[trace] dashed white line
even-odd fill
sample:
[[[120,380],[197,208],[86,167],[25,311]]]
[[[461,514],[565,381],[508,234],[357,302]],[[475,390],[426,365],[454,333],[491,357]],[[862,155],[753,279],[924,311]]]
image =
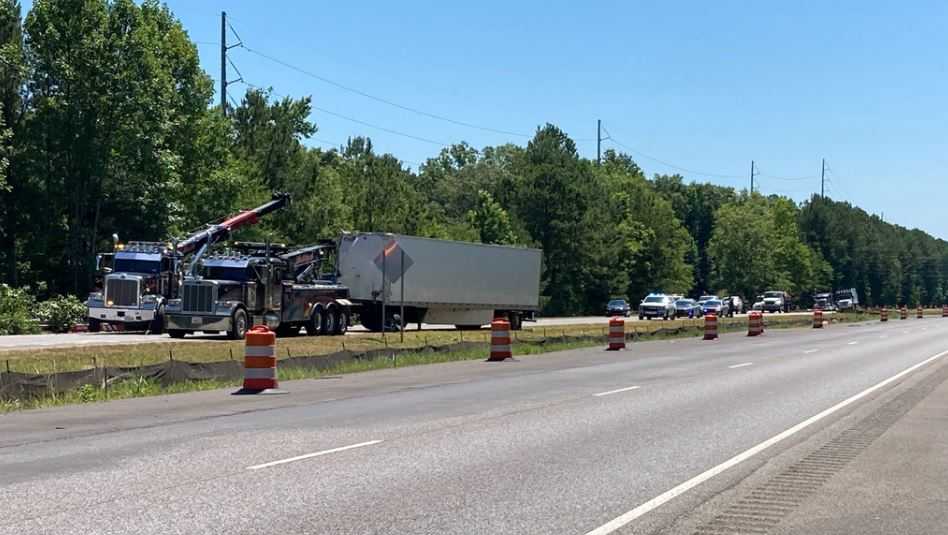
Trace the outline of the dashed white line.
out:
[[[926,359],[856,394],[735,456],[728,460],[703,472],[604,524],[586,533],[586,535],[608,535],[624,527],[639,518],[706,481],[733,467],[834,413],[933,361],[948,354],[947,350]]]
[[[593,394],[593,396],[598,397],[606,396],[608,395],[625,392],[635,390],[640,388],[640,386],[633,386],[599,393]]]
[[[731,369],[732,369],[744,367],[753,365],[753,363],[751,362],[744,362],[746,363],[737,364],[729,366],[727,367]]]
[[[255,470],[298,461],[325,455],[377,444],[382,442],[382,440],[374,440],[350,445],[312,453],[266,463],[247,467],[246,470]]]
[[[818,349],[810,349],[802,351],[805,354],[810,354],[814,353],[818,351]]]
[[[851,341],[846,344],[848,345],[855,345],[859,343],[858,341]]]

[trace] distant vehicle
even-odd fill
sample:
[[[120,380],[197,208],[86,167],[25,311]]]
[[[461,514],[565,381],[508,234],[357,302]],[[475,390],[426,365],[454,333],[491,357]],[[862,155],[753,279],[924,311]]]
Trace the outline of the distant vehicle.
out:
[[[857,291],[854,287],[846,290],[841,290],[836,292],[836,308],[841,311],[854,310],[858,307],[859,303]]]
[[[740,296],[730,296],[723,299],[727,304],[729,309],[728,314],[729,316],[733,316],[736,314],[741,314],[745,312],[743,300]]]
[[[606,308],[606,312],[607,316],[616,316],[620,315],[624,317],[629,317],[631,313],[630,305],[623,299],[614,299],[609,301]]]
[[[788,293],[784,291],[771,290],[764,293],[762,309],[766,312],[781,312],[785,313],[790,312],[791,306],[791,299]]]
[[[639,319],[661,318],[666,319],[674,318],[676,312],[674,303],[669,296],[662,294],[650,294],[639,304]]]
[[[713,314],[719,317],[728,316],[730,311],[728,303],[719,299],[711,299],[704,302],[701,306],[702,314]]]
[[[831,311],[836,310],[836,306],[833,294],[828,292],[822,292],[824,293],[819,293],[814,296],[814,308],[827,311]]]
[[[763,311],[764,301],[764,296],[762,295],[758,295],[753,305],[752,304],[752,309],[756,311]]]
[[[702,304],[707,301],[712,300],[719,299],[718,296],[714,295],[703,295],[698,298],[697,302],[698,304]]]
[[[675,308],[675,317],[684,317],[693,318],[700,313],[700,308],[694,299],[679,299],[674,302]]]

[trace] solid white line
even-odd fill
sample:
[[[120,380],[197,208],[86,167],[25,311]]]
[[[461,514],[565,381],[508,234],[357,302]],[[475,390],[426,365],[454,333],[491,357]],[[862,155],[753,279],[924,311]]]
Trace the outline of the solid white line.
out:
[[[753,365],[753,363],[751,362],[747,362],[743,363],[729,366],[728,368],[732,369],[744,367]]]
[[[805,354],[809,354],[814,353],[818,351],[818,349],[811,349],[807,350],[804,350],[803,353]]]
[[[948,354],[948,351],[943,351],[892,376],[858,393],[774,436],[686,481],[589,532],[585,535],[606,535],[612,533],[691,489],[748,459],[817,422],[931,362]]]
[[[246,470],[256,470],[297,461],[325,455],[348,450],[377,444],[382,442],[382,440],[373,440],[366,442],[360,443],[322,451],[298,456],[247,467]]]
[[[846,345],[854,345],[858,344],[858,341],[851,341]]]
[[[639,389],[641,386],[633,386],[599,393],[593,394],[593,396],[598,397],[629,391]]]

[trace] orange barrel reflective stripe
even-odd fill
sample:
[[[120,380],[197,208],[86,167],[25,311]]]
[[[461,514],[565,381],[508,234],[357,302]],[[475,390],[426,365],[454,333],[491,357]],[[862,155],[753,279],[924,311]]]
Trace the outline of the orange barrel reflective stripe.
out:
[[[880,321],[883,322],[887,322],[888,318],[888,313],[886,308],[882,307],[880,310]]]
[[[763,333],[762,317],[761,312],[753,311],[748,314],[748,336],[757,336]]]
[[[510,324],[505,318],[496,318],[491,323],[491,335],[490,354],[487,360],[492,362],[501,361],[512,357],[510,329]]]
[[[624,321],[621,317],[614,317],[609,320],[608,348],[607,349],[611,351],[620,350],[626,348],[625,340]]]

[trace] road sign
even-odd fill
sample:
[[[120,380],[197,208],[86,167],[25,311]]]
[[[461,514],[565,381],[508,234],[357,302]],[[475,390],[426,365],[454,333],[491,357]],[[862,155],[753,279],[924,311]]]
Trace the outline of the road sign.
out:
[[[405,272],[407,272],[413,264],[411,257],[405,253],[396,240],[391,240],[385,246],[382,251],[374,260],[376,266],[384,273],[388,283],[390,284],[399,280]],[[402,254],[404,254],[404,263],[402,260]]]

